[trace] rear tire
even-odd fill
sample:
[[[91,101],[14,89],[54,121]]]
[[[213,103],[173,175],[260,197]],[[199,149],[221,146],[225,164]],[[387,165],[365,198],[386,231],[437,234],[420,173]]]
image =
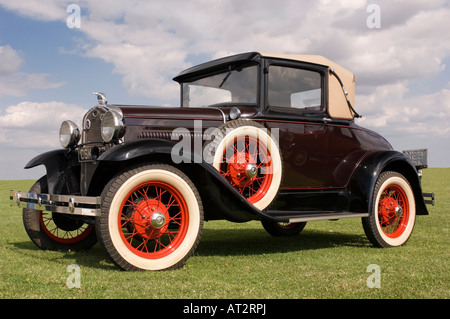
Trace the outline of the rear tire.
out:
[[[404,245],[410,237],[414,227],[416,212],[414,195],[411,187],[406,178],[402,175],[396,172],[389,171],[381,173],[375,185],[373,196],[371,209],[369,217],[362,218],[362,222],[365,233],[374,246],[379,247],[392,247]]]
[[[306,225],[306,222],[292,223],[283,223],[262,219],[261,221],[262,225],[267,232],[271,235],[276,237],[289,236],[295,236],[301,233]]]
[[[180,268],[194,252],[199,242],[203,224],[203,208],[199,194],[194,185],[185,174],[170,165],[158,164],[141,165],[125,170],[110,181],[102,193],[102,205],[101,216],[97,218],[96,229],[100,244],[113,262],[122,269],[130,271],[139,270],[164,270]]]

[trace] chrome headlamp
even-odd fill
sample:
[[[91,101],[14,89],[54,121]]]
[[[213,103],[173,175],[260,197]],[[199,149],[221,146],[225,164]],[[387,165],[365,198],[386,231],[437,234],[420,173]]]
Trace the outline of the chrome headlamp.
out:
[[[101,125],[101,133],[103,140],[107,143],[111,142],[115,142],[123,136],[125,131],[124,129],[123,118],[122,114],[116,110],[110,109],[104,115]]]
[[[76,124],[69,120],[67,120],[62,123],[60,128],[59,137],[61,145],[65,148],[70,148],[76,145],[80,139],[80,132]]]

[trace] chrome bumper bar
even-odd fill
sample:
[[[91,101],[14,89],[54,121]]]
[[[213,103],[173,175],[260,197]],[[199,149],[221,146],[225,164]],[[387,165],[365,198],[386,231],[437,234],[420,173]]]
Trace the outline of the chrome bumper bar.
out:
[[[10,191],[10,200],[18,206],[20,206],[35,210],[44,210],[59,213],[76,215],[91,216],[95,217],[100,215],[101,198],[99,197],[64,195],[42,194],[14,191]]]

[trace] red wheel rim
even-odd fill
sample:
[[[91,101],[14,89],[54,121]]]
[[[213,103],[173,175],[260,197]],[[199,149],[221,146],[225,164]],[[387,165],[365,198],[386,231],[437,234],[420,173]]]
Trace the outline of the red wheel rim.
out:
[[[163,182],[148,182],[139,185],[130,191],[121,204],[120,211],[118,218],[119,231],[122,239],[130,251],[139,256],[144,258],[153,259],[161,258],[169,255],[179,247],[183,241],[188,229],[188,211],[186,203],[179,191],[170,185]]]
[[[40,221],[41,227],[48,236],[53,240],[60,243],[65,244],[71,244],[76,243],[84,239],[93,231],[95,227],[91,225],[83,223],[78,227],[76,227],[72,230],[66,230],[58,226],[55,222],[52,215],[40,211]]]
[[[408,225],[409,217],[409,207],[407,195],[400,186],[392,184],[386,187],[380,195],[378,207],[378,217],[381,228],[385,235],[391,238],[397,238],[402,235]]]
[[[257,202],[263,198],[270,188],[273,176],[271,157],[267,147],[256,138],[248,136],[237,137],[233,142],[228,144],[224,151],[221,162],[220,169],[220,173],[252,204]],[[256,171],[255,175],[248,173],[248,169],[254,167]]]

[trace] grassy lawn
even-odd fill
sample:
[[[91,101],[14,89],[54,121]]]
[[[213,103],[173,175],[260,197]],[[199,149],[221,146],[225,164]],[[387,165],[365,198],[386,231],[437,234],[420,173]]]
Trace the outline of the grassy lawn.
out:
[[[88,251],[78,252],[61,252],[41,251],[29,240],[22,223],[21,211],[9,204],[9,189],[27,191],[34,181],[0,181],[0,213],[2,217],[0,228],[0,299],[55,298],[149,298],[153,299],[166,298],[240,298],[289,298],[349,298],[368,299],[389,298],[400,299],[409,298],[446,299],[450,297],[449,255],[450,203],[450,169],[436,169],[424,170],[423,185],[424,191],[433,191],[436,195],[436,206],[430,207],[430,216],[418,216],[413,234],[407,245],[398,248],[384,249],[373,248],[364,235],[360,219],[332,221],[309,222],[300,236],[288,238],[273,238],[265,232],[259,222],[236,224],[224,221],[206,222],[202,238],[195,255],[180,270],[160,272],[124,272],[119,270],[108,260],[98,244]],[[80,288],[68,288],[67,281],[71,273],[66,270],[71,264],[77,264],[81,272]],[[367,280],[374,272],[367,272],[368,266],[376,264],[380,272],[380,288],[368,288]]]

